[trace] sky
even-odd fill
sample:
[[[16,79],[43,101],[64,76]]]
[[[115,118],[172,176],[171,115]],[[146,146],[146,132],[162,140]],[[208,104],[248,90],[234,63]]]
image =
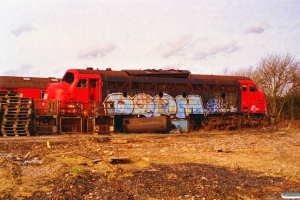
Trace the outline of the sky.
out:
[[[133,69],[170,69],[189,70],[193,73],[202,74],[221,74],[225,71],[234,71],[241,68],[256,67],[262,58],[274,53],[282,55],[291,54],[295,59],[300,60],[300,5],[298,0],[74,0],[70,1],[54,0],[1,0],[0,5],[0,76],[54,77],[61,78],[67,69],[83,69],[90,67],[101,69],[110,68],[114,70]]]

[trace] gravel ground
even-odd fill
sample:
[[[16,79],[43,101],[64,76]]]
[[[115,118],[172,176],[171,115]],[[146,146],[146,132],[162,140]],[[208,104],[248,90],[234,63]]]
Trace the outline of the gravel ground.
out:
[[[75,134],[50,136],[7,138],[0,138],[0,199],[29,199],[33,200],[44,199],[163,199],[281,199],[281,192],[300,192],[300,161],[298,156],[300,152],[300,133],[296,130],[267,130],[249,130],[226,132],[198,132],[187,134],[117,134],[111,136],[106,136]]]

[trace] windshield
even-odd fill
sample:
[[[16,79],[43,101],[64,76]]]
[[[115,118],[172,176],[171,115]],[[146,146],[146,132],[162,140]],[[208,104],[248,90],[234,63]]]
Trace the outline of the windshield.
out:
[[[64,76],[62,80],[64,82],[69,83],[67,84],[72,84],[74,80],[74,74],[70,72],[67,72]]]

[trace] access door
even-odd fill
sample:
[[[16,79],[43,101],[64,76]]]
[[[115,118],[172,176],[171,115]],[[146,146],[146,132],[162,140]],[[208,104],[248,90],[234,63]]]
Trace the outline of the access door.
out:
[[[89,101],[100,101],[99,86],[99,79],[89,79]]]

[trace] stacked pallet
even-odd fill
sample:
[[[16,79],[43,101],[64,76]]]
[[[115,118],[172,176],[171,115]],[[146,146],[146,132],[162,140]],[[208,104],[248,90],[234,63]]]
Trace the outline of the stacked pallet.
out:
[[[0,91],[1,123],[1,132],[3,136],[3,137],[10,136],[30,136],[30,134],[29,130],[31,121],[32,111],[32,99],[30,98],[23,98],[20,93],[16,92],[6,91]]]

